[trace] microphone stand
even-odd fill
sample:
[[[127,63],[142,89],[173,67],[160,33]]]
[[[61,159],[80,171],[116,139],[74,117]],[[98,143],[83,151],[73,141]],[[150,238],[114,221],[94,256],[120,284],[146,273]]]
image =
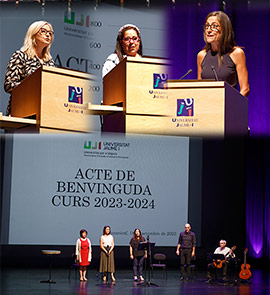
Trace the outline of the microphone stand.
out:
[[[192,69],[191,69],[183,75],[179,80],[181,80],[191,73],[192,71]]]
[[[215,67],[212,65],[211,68],[214,74],[216,82],[217,81],[219,81]]]
[[[152,264],[152,259],[151,246],[153,246],[156,244],[154,243],[150,243],[149,238],[149,236],[147,236],[147,240],[146,245],[145,242],[140,244],[144,244],[147,250],[147,258],[149,258],[148,275],[148,280],[138,284],[139,287],[145,286],[149,287],[152,286],[159,287],[159,285],[151,282],[150,277],[151,273],[150,272],[150,268]]]

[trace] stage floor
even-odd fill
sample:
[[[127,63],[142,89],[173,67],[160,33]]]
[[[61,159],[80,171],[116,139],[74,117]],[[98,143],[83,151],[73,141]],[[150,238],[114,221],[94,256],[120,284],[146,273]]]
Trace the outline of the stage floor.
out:
[[[79,282],[79,275],[76,279],[74,270],[72,271],[70,280],[68,279],[69,269],[52,269],[52,278],[56,284],[40,283],[41,280],[48,280],[49,276],[49,269],[14,269],[8,268],[1,271],[1,295],[52,295],[57,294],[100,295],[127,295],[131,294],[134,295],[155,294],[159,295],[166,294],[197,295],[220,294],[224,295],[231,294],[249,295],[251,294],[266,295],[270,294],[270,275],[260,270],[252,270],[253,275],[249,284],[238,283],[233,285],[233,281],[227,285],[223,285],[221,282],[211,285],[206,284],[205,272],[195,271],[191,282],[184,281],[182,282],[179,281],[179,271],[168,271],[168,280],[163,279],[162,272],[156,271],[151,282],[159,285],[158,287],[140,286],[133,282],[131,270],[118,270],[115,275],[116,281],[114,285],[110,284],[103,284],[97,272],[90,268],[88,272],[88,282]]]

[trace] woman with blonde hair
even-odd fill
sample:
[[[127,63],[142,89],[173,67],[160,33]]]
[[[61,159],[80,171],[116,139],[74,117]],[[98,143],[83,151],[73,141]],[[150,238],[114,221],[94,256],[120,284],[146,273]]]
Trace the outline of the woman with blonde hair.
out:
[[[50,48],[53,41],[54,32],[52,26],[48,22],[44,21],[36,21],[30,25],[26,34],[24,41],[24,45],[12,55],[8,64],[4,84],[4,88],[6,92],[12,94],[13,89],[21,83],[23,79],[24,79],[38,69],[41,65],[53,66],[55,65],[53,60],[50,54]],[[6,114],[10,116],[11,110],[11,96],[8,105]]]

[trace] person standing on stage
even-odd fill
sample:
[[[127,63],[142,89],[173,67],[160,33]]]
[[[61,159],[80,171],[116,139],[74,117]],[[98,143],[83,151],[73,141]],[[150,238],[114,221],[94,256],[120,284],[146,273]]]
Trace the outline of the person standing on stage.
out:
[[[80,281],[87,281],[86,274],[87,270],[87,266],[90,264],[92,257],[92,251],[91,244],[90,240],[85,236],[87,236],[87,232],[85,229],[81,229],[80,232],[80,238],[77,240],[76,245],[76,253],[75,251],[76,258],[79,264]]]
[[[114,274],[115,270],[114,255],[114,239],[112,235],[111,236],[111,231],[110,226],[104,226],[103,230],[103,234],[100,239],[100,246],[101,250],[100,259],[100,272],[103,273],[103,281],[106,281],[106,277],[108,273],[111,273],[111,279],[114,283],[115,279]]]
[[[17,86],[28,76],[38,69],[41,65],[52,66],[56,66],[51,56],[50,52],[50,48],[53,41],[54,34],[52,26],[48,22],[44,21],[39,21],[32,23],[29,27],[24,40],[24,45],[12,55],[8,64],[6,72],[4,84],[4,88],[6,92],[12,94],[13,89]],[[12,97],[10,97],[6,113],[6,115],[10,115],[11,111],[11,101]]]
[[[235,253],[234,255],[233,250],[234,246],[231,250],[229,247],[226,247],[226,241],[222,239],[219,243],[219,247],[214,251],[214,254],[222,254],[224,255],[224,259],[223,261],[219,260],[215,261],[212,263],[208,264],[207,279],[208,277],[207,283],[211,283],[212,281],[212,275],[218,265],[221,264],[221,268],[223,269],[223,281],[226,282],[227,280],[227,271],[229,259],[234,258],[235,258]]]
[[[186,263],[187,276],[187,280],[190,281],[190,270],[191,258],[196,256],[195,255],[196,237],[194,232],[191,232],[191,227],[189,223],[185,224],[185,231],[180,233],[176,252],[177,255],[180,255],[180,269],[181,275],[180,280],[183,281],[184,279],[184,266]]]
[[[247,71],[245,54],[242,48],[236,45],[234,34],[231,22],[228,16],[223,11],[215,11],[208,14],[204,26],[204,40],[206,44],[204,48],[197,54],[197,79],[213,79],[221,81],[225,81],[230,85],[236,89],[237,87],[237,82],[239,82],[240,92],[243,96],[248,96],[249,92],[248,71]]]
[[[138,281],[138,270],[139,272],[139,277],[140,281],[144,281],[144,279],[142,275],[143,271],[143,267],[144,259],[147,258],[147,251],[145,250],[138,250],[139,245],[141,242],[145,242],[145,238],[142,236],[141,231],[138,227],[134,231],[133,237],[130,241],[130,245],[129,249],[130,253],[130,257],[133,261],[133,271],[134,281]]]
[[[107,58],[103,66],[102,73],[102,78],[108,73],[127,56],[134,56],[132,57],[142,56],[142,43],[140,31],[138,27],[132,24],[126,24],[120,28],[118,34],[116,42],[116,47],[114,53],[110,54]]]

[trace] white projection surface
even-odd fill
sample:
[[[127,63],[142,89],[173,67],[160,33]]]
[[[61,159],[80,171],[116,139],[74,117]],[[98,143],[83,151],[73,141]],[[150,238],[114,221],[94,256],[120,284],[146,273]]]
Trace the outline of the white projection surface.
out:
[[[84,135],[13,135],[13,143],[9,205],[9,219],[6,227],[8,244],[43,245],[73,245],[80,229],[84,228],[88,230],[88,235],[93,245],[98,245],[104,225],[110,225],[114,236],[116,245],[127,245],[135,228],[139,227],[145,237],[149,235],[150,239],[158,246],[176,246],[179,232],[187,221],[188,215],[189,138],[163,136],[125,136],[88,134]]]

